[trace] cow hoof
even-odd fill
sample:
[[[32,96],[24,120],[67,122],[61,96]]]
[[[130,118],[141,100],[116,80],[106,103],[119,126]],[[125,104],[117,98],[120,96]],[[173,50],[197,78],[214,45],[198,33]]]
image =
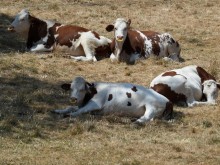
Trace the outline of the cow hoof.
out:
[[[56,110],[51,110],[50,113],[57,114]]]
[[[145,124],[146,123],[142,122],[136,120],[134,123],[134,125],[139,126],[145,126]]]

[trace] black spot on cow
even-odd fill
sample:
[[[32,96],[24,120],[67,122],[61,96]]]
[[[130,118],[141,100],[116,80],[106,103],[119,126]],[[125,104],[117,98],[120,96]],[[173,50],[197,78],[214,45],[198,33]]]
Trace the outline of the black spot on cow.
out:
[[[137,92],[137,90],[136,86],[133,86],[131,89],[132,91]]]
[[[131,106],[132,105],[130,101],[129,103],[128,101],[127,106]]]
[[[131,93],[126,92],[127,97],[130,98],[131,98]]]
[[[113,95],[111,94],[109,94],[108,101],[111,101],[113,97]]]

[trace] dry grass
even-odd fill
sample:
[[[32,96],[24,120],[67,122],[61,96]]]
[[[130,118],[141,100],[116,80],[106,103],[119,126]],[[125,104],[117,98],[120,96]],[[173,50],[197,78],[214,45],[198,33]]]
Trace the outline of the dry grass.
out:
[[[92,81],[130,82],[147,86],[153,78],[161,72],[169,69],[178,68],[195,63],[205,68],[217,77],[220,82],[219,68],[220,62],[220,38],[219,29],[220,13],[218,0],[192,1],[188,0],[180,1],[161,0],[153,1],[148,0],[132,1],[125,0],[117,2],[112,0],[76,0],[72,1],[68,0],[41,1],[37,0],[5,1],[1,0],[0,17],[0,112],[0,164],[95,164],[120,164],[124,165],[157,164],[220,164],[220,111],[219,100],[217,106],[208,106],[189,108],[175,107],[175,122],[170,124],[159,121],[152,122],[143,127],[135,127],[128,118],[119,118],[114,116],[104,117],[97,117],[86,115],[77,119],[67,118],[52,115],[49,111],[58,108],[63,108],[69,105],[68,98],[68,93],[63,92],[59,87],[61,83],[70,81],[75,75],[81,75]],[[101,34],[111,38],[113,34],[105,32],[105,27],[119,17],[131,18],[133,28],[154,30],[162,32],[168,31],[182,44],[182,55],[185,60],[185,63],[168,63],[153,58],[139,62],[133,66],[129,66],[123,63],[112,64],[108,59],[95,63],[87,62],[75,62],[62,56],[59,52],[45,55],[37,55],[24,52],[25,42],[13,34],[9,34],[5,29],[10,23],[16,13],[23,8],[28,8],[32,14],[44,19],[54,19],[64,23],[80,25],[95,30]]]

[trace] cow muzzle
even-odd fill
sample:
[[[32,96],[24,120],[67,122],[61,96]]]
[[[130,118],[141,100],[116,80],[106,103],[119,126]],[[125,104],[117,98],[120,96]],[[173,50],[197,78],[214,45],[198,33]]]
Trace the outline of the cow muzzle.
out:
[[[116,39],[118,42],[122,42],[124,38],[123,36],[117,36]]]
[[[14,26],[9,26],[7,30],[11,32],[15,32],[15,30]]]
[[[77,102],[77,98],[73,97],[71,99],[70,97],[70,101],[72,104],[76,104]]]

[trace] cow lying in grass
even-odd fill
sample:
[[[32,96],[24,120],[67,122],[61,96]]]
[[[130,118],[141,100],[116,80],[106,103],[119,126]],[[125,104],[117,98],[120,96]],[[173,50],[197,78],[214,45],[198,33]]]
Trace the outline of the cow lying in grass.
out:
[[[113,52],[110,57],[112,61],[124,61],[128,63],[129,64],[134,64],[137,59],[142,58],[147,58],[153,55],[157,57],[163,58],[166,60],[180,61],[180,46],[178,42],[174,40],[172,36],[168,33],[163,33],[161,34],[157,32],[151,31],[142,31],[131,29],[130,28],[131,20],[129,19],[128,21],[123,18],[119,18],[115,21],[114,25],[108,25],[105,29],[109,32],[114,31],[114,39],[111,45],[112,52]]]
[[[72,55],[71,57],[76,60],[89,61],[91,60],[96,61],[103,58],[109,57],[111,53],[110,44],[111,40],[102,36],[95,32],[82,27],[70,25],[66,25],[46,20],[41,20],[30,15],[27,10],[23,9],[22,11],[18,13],[15,19],[12,23],[8,29],[9,31],[18,33],[26,39],[27,41],[26,45],[28,50],[32,52],[49,52],[57,48],[61,50],[68,51]]]
[[[178,104],[183,104],[188,106],[192,106],[202,104],[216,104],[216,100],[218,96],[218,89],[220,89],[220,84],[216,82],[216,79],[212,75],[208,73],[202,68],[198,66],[192,65],[191,66],[187,66],[180,69],[176,69],[169,71],[167,71],[161,74],[152,80],[150,87],[159,93],[163,95],[168,98],[171,102]],[[206,100],[204,101],[201,100]]]
[[[147,122],[156,117],[165,119],[167,120],[172,119],[173,107],[172,103],[168,99],[151,89],[148,89],[142,86],[132,84],[128,83],[109,83],[95,82],[91,83],[87,82],[84,78],[80,77],[76,77],[71,84],[63,84],[62,87],[63,89],[71,91],[71,100],[80,108],[76,110],[73,106],[63,110],[54,110],[53,113],[64,114],[68,114],[73,117],[75,117],[85,113],[94,112],[105,115],[109,114],[113,114],[121,116],[128,116],[138,118],[135,123],[143,123]]]

